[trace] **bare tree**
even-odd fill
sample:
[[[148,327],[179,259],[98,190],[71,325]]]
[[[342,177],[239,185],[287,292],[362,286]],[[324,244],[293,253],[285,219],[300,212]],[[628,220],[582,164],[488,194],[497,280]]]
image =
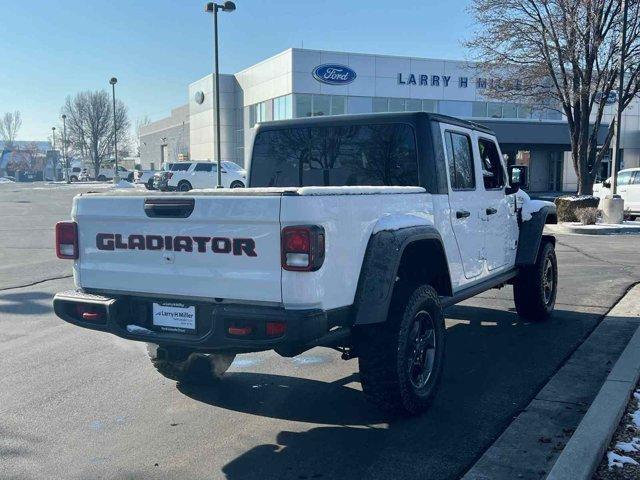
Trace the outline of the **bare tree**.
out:
[[[22,125],[21,115],[19,111],[15,111],[14,113],[6,112],[0,120],[0,137],[3,141],[6,148],[13,148],[17,133]]]
[[[67,97],[61,112],[67,115],[66,121],[68,142],[74,152],[90,160],[94,168],[95,179],[98,177],[100,168],[113,154],[113,136],[114,132],[113,121],[112,101],[108,93],[103,90],[81,92],[72,97]],[[116,126],[118,133],[118,154],[127,152],[126,133],[130,127],[126,106],[119,99],[116,104]]]
[[[134,141],[136,149],[137,156],[140,157],[141,139],[140,141],[141,135],[141,130],[147,126],[151,123],[151,119],[146,115],[136,121],[135,132],[135,137]]]
[[[474,0],[471,9],[479,26],[477,31],[467,45],[474,50],[481,62],[480,67],[483,71],[499,75],[501,80],[487,82],[487,95],[494,98],[559,109],[566,117],[570,133],[571,154],[578,181],[578,194],[592,194],[594,181],[601,161],[608,151],[614,129],[615,115],[609,122],[609,132],[603,144],[598,146],[598,131],[603,121],[607,100],[614,96],[617,87],[621,42],[622,0]],[[626,72],[623,100],[624,108],[630,103],[640,88],[640,5],[638,1],[628,0],[629,8],[627,42],[625,46]]]

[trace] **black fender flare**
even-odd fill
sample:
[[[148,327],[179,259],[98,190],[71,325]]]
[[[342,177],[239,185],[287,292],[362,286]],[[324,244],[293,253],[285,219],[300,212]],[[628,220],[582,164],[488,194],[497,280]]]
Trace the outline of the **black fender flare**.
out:
[[[415,242],[423,240],[433,240],[439,243],[441,247],[441,252],[434,252],[434,255],[444,255],[444,262],[446,266],[449,292],[451,296],[451,286],[444,244],[440,235],[435,227],[428,225],[418,225],[390,231],[386,230],[375,233],[370,237],[364,257],[361,269],[352,312],[353,325],[381,323],[386,320],[388,311],[400,264],[406,247]]]
[[[556,207],[552,205],[548,205],[543,207],[537,212],[532,213],[532,218],[527,221],[519,222],[519,233],[517,253],[515,262],[516,266],[535,265],[542,240],[549,241],[555,245],[555,237],[548,235],[543,235],[544,225],[548,223],[557,223]]]

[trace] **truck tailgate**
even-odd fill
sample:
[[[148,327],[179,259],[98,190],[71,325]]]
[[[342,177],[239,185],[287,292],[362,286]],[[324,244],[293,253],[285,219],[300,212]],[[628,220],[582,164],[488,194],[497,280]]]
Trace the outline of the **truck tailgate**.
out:
[[[78,224],[80,254],[75,266],[78,285],[84,288],[103,291],[132,292],[168,297],[179,296],[211,299],[216,298],[272,302],[281,302],[280,230],[280,196],[181,196],[129,196],[89,195],[76,198],[73,217]],[[188,213],[190,203],[192,211]]]

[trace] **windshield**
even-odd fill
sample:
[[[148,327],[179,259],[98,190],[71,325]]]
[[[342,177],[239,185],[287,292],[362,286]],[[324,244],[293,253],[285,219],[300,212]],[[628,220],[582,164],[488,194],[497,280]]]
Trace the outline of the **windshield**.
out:
[[[225,169],[230,171],[234,171],[238,172],[244,170],[242,167],[235,163],[230,161],[223,161],[222,164]]]
[[[415,134],[410,124],[395,124],[310,127],[298,127],[260,132],[256,137],[253,152],[250,183],[250,187],[333,186],[419,186]]]

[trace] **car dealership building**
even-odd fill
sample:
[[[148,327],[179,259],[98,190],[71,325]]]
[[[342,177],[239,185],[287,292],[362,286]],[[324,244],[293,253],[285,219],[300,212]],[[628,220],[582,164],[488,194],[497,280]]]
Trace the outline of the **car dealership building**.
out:
[[[488,84],[499,79],[482,77],[469,62],[380,55],[293,49],[287,50],[233,75],[220,75],[221,139],[221,158],[247,166],[254,125],[259,122],[311,116],[383,112],[414,111],[436,112],[482,123],[495,131],[504,154],[508,155],[509,162],[530,165],[530,191],[576,191],[576,178],[570,156],[568,125],[556,109],[491,101],[484,94]],[[141,129],[140,152],[142,168],[160,168],[162,163],[183,160],[214,160],[213,127],[213,82],[211,74],[188,86],[188,103],[173,110],[171,115]],[[626,168],[640,165],[640,106],[634,101],[625,111],[622,134],[623,164]],[[608,176],[610,167],[607,160],[602,166],[601,176]],[[607,132],[602,128],[598,135],[602,140]],[[608,107],[607,117],[613,114],[614,107]]]

